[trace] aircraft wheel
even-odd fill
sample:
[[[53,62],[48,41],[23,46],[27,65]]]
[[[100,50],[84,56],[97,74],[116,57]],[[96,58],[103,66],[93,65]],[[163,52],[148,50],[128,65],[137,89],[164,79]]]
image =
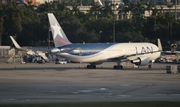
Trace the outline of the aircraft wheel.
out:
[[[121,64],[120,66],[114,65],[114,67],[112,68],[117,69],[123,69],[123,66]]]
[[[96,69],[96,65],[87,65],[87,69]]]
[[[96,65],[92,65],[92,68],[95,69],[96,69]]]
[[[90,69],[90,65],[87,65],[87,69]]]
[[[120,64],[119,69],[123,69],[123,66],[121,65]]]
[[[113,68],[116,69],[117,69],[117,66],[115,64]]]
[[[114,64],[114,69],[119,69],[119,66],[115,65]]]
[[[148,68],[151,69],[152,67],[152,65],[148,65]]]

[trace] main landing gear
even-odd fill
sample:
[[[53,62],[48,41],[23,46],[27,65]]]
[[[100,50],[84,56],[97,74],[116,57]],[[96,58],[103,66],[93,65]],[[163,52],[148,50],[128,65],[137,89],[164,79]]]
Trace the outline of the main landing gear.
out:
[[[93,63],[89,64],[91,65],[87,65],[87,69],[96,69],[96,65]]]
[[[112,68],[117,69],[123,69],[123,66],[121,65],[114,65],[114,67]]]
[[[113,65],[115,66],[112,68],[117,69],[123,69],[123,66],[121,64],[121,60],[119,58],[117,61],[117,65]]]

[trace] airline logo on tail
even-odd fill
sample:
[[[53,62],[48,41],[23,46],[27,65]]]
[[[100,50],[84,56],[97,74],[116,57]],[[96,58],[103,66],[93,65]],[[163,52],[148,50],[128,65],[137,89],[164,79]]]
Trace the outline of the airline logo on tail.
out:
[[[71,44],[71,42],[69,41],[61,27],[55,17],[52,13],[48,13],[48,17],[51,28],[52,33],[55,47],[63,46],[64,45]]]

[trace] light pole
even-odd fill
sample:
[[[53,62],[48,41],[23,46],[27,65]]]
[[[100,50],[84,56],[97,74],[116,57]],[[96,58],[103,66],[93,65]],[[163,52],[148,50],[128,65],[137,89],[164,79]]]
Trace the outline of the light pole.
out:
[[[113,4],[113,12],[114,10],[113,14],[114,12],[113,17],[113,43],[115,43],[115,27],[116,15],[116,11],[118,7],[118,5],[117,4]]]
[[[113,21],[113,43],[115,43],[115,14],[114,12]]]
[[[175,0],[175,18],[177,21],[177,0]]]
[[[156,29],[156,16],[155,14],[154,26],[154,30],[155,38],[155,42],[157,40]]]

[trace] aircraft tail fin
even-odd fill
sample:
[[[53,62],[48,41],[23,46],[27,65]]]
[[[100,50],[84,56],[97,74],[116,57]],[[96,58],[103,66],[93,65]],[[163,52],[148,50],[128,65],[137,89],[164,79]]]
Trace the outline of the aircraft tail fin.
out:
[[[163,50],[162,47],[160,39],[158,37],[158,45],[159,51],[162,51]]]
[[[16,48],[22,50],[20,49],[24,49],[23,48],[19,46],[19,45],[11,35],[10,37],[11,39]]]
[[[48,17],[51,29],[53,37],[55,47],[63,46],[64,45],[71,44],[71,43],[68,39],[61,27],[54,15],[53,13],[48,13]]]
[[[101,1],[99,0],[94,0],[94,4],[97,5],[103,6],[101,5],[103,5]]]

